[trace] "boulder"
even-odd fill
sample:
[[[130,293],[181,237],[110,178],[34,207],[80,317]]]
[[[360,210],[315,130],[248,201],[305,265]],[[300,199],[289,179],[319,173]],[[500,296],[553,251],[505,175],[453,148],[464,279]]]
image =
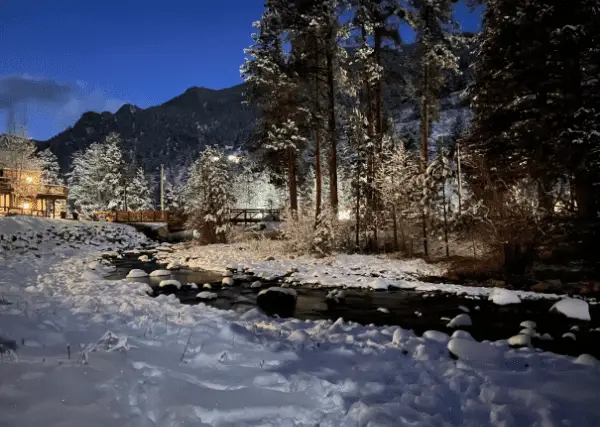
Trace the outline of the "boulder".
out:
[[[290,317],[294,314],[296,306],[297,296],[295,290],[275,287],[260,291],[257,297],[257,304],[261,310],[270,315],[277,315],[281,317]]]

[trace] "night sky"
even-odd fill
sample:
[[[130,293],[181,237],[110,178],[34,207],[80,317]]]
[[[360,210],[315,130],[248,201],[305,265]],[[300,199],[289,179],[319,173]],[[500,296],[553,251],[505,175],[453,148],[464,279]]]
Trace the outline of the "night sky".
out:
[[[202,86],[216,89],[228,87],[241,83],[239,68],[244,59],[243,49],[251,44],[252,22],[260,19],[264,0],[224,0],[220,1],[198,0],[105,0],[101,2],[82,0],[0,0],[0,79],[8,77],[26,87],[19,90],[57,91],[60,95],[56,99],[46,96],[43,101],[30,100],[17,113],[23,115],[26,107],[28,135],[36,139],[47,139],[75,122],[84,111],[116,111],[124,102],[144,107],[159,104],[181,93],[191,86]],[[456,13],[464,30],[476,31],[480,24],[480,12],[470,13],[465,4],[458,4]],[[6,113],[0,98],[0,132],[5,131]],[[0,97],[6,95],[7,83],[0,80]],[[410,33],[403,31],[404,39],[410,39]]]

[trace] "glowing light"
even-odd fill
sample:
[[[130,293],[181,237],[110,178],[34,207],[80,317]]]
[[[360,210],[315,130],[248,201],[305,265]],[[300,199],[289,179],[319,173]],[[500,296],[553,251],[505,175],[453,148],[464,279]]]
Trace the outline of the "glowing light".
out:
[[[345,220],[349,220],[351,216],[351,214],[350,210],[345,210],[347,211],[340,211],[338,214],[338,220],[345,221]]]
[[[213,156],[211,159],[211,161],[215,162],[219,160],[220,158],[217,156]]]
[[[27,183],[31,183],[33,182],[33,178],[28,176],[27,178],[26,176],[26,181]]]
[[[240,158],[237,156],[233,155],[229,155],[228,158],[229,161],[234,163],[238,163],[240,162]]]
[[[31,208],[29,207],[31,207],[29,203],[23,203],[23,209],[27,210]]]

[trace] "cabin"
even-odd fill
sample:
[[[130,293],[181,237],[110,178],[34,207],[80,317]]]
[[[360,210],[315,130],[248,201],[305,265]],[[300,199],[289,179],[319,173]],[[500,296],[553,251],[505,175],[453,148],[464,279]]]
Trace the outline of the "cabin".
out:
[[[66,216],[67,207],[66,202],[68,194],[68,190],[66,186],[45,184],[42,178],[42,171],[38,170],[31,170],[0,168],[0,216],[15,215],[27,215],[51,218],[60,218]]]

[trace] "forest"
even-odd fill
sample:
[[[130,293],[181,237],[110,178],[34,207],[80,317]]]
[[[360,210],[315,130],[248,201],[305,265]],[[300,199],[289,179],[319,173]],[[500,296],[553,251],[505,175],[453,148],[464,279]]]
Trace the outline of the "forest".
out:
[[[484,3],[482,31],[474,37],[462,33],[455,16],[453,1],[408,0],[268,0],[241,71],[247,84],[246,101],[260,110],[260,120],[251,143],[273,175],[287,189],[288,222],[298,223],[292,228],[313,231],[298,244],[320,253],[335,250],[378,252],[399,251],[412,255],[431,256],[433,247],[440,247],[444,257],[471,246],[474,257],[485,254],[502,268],[518,275],[538,259],[599,261],[593,247],[598,236],[600,180],[600,7],[596,1],[543,0],[534,2],[491,0]],[[469,102],[472,119],[455,127],[452,136],[435,138],[430,129],[439,116],[441,92],[460,72],[458,52],[471,44],[473,60],[467,70],[473,76],[462,94]],[[385,100],[391,91],[404,91],[412,96],[419,109],[418,134],[408,135],[396,124]],[[412,75],[390,79],[384,62],[389,53],[406,48],[400,35],[405,26],[415,34],[410,64]]]

